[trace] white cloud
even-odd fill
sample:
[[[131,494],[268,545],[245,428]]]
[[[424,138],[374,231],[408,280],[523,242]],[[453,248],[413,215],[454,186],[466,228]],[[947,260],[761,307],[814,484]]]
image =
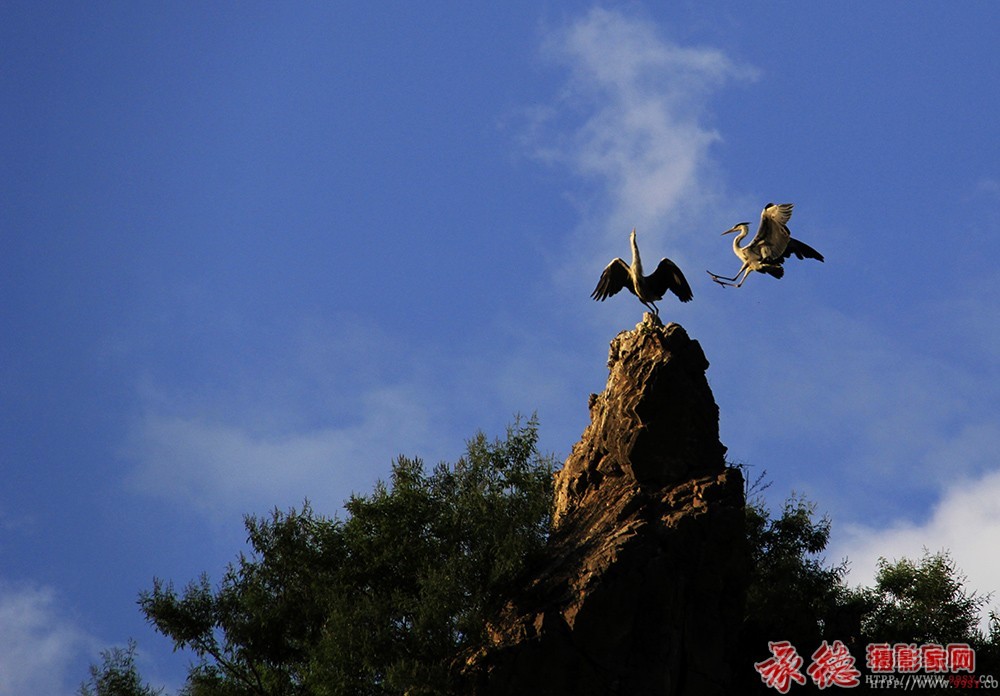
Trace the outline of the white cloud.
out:
[[[678,47],[660,35],[655,24],[617,12],[598,8],[558,31],[551,33],[543,52],[551,60],[569,67],[569,78],[556,103],[535,110],[529,142],[538,158],[564,166],[583,179],[597,179],[600,194],[582,206],[583,220],[566,257],[571,269],[590,268],[612,254],[622,253],[629,228],[637,226],[651,246],[662,246],[663,226],[669,217],[685,222],[713,194],[707,184],[708,149],[720,136],[704,124],[709,96],[731,78],[753,79],[753,70],[733,64],[720,50]],[[670,244],[676,250],[680,235],[675,235]]]
[[[994,471],[979,477],[962,477],[947,487],[941,499],[924,522],[898,522],[886,528],[875,528],[862,524],[834,525],[834,538],[829,549],[831,559],[848,558],[852,564],[848,581],[854,585],[872,585],[879,560],[882,556],[891,561],[904,557],[918,559],[922,557],[924,548],[932,552],[948,550],[958,569],[967,576],[967,588],[983,595],[994,592],[989,606],[1000,606],[1000,556],[996,551],[1000,533],[1000,472]]]
[[[388,475],[392,461],[400,454],[422,458],[429,467],[441,461],[453,461],[464,452],[464,441],[481,428],[491,437],[501,436],[515,415],[547,410],[545,433],[551,437],[552,425],[565,418],[565,390],[571,381],[563,355],[550,370],[544,357],[551,344],[502,314],[476,327],[460,345],[442,345],[432,337],[418,341],[365,321],[343,316],[331,321],[303,320],[279,354],[268,360],[265,368],[252,374],[238,370],[221,383],[195,386],[168,385],[147,376],[138,387],[139,408],[119,449],[128,467],[126,482],[133,489],[200,511],[221,522],[248,513],[261,514],[274,507],[299,506],[306,497],[324,514],[334,514],[351,492],[368,493],[376,479]],[[586,394],[579,394],[572,414],[585,413]],[[553,446],[567,451],[571,443],[558,439]],[[584,427],[573,421],[571,438]]]
[[[995,197],[1000,197],[1000,179],[994,178],[982,178],[977,184],[975,188],[975,193]]]
[[[995,453],[1000,447],[1000,428],[995,423],[997,389],[983,375],[991,372],[983,362],[958,359],[953,347],[942,353],[919,332],[915,335],[883,324],[859,311],[842,311],[824,304],[822,296],[783,292],[788,285],[755,287],[753,294],[729,295],[730,305],[719,309],[719,317],[697,336],[703,340],[712,368],[709,373],[721,408],[723,438],[734,458],[767,469],[776,480],[775,492],[798,490],[832,513],[836,523],[857,519],[895,519],[925,501],[932,500],[957,477],[979,476],[998,467]],[[761,306],[777,308],[770,316],[754,316]],[[948,345],[963,345],[964,337],[956,332]],[[744,310],[755,319],[736,323]]]
[[[877,509],[886,517],[912,508],[910,493],[929,500],[957,475],[978,476],[996,466],[989,456],[1000,443],[998,428],[992,424],[997,390],[984,383],[996,364],[990,341],[996,322],[982,322],[983,296],[958,288],[938,298],[949,320],[935,329],[961,331],[961,339],[936,346],[937,332],[903,330],[885,319],[900,300],[892,288],[881,288],[849,262],[866,249],[856,232],[797,215],[809,241],[829,255],[828,263],[796,262],[784,281],[753,280],[742,295],[697,283],[697,275],[720,258],[738,264],[721,242],[713,222],[733,210],[742,210],[724,224],[751,217],[761,202],[734,205],[711,154],[721,137],[711,125],[711,99],[721,89],[757,78],[753,68],[737,64],[716,48],[681,47],[671,42],[654,23],[617,11],[596,8],[550,35],[543,53],[569,70],[558,99],[539,108],[528,141],[539,156],[595,187],[581,210],[581,222],[560,254],[559,279],[577,302],[586,302],[580,278],[593,279],[610,257],[627,254],[627,230],[638,225],[643,252],[674,257],[695,286],[696,303],[669,307],[669,317],[683,323],[703,344],[712,365],[709,375],[722,410],[724,438],[734,457],[765,468],[816,498],[816,491],[848,517]],[[856,295],[842,291],[845,282],[872,283],[862,306],[849,304]],[[986,346],[987,361],[965,359],[969,343]],[[621,314],[610,310],[595,314],[622,328]],[[971,299],[967,312],[959,311],[958,295]]]
[[[982,321],[996,312],[986,282],[973,293],[967,285],[943,286],[939,306],[899,307],[902,295],[858,262],[866,254],[865,239],[850,229],[823,229],[822,220],[803,221],[804,239],[829,255],[825,266],[798,262],[781,284],[758,278],[744,294],[696,289],[696,308],[670,307],[670,317],[682,321],[703,344],[712,366],[709,376],[722,410],[724,438],[733,456],[763,468],[825,507],[833,502],[835,535],[854,519],[900,519],[926,513],[915,500],[934,500],[947,490],[926,522],[896,524],[888,531],[849,527],[872,544],[834,549],[855,561],[855,577],[871,571],[878,555],[920,555],[922,546],[950,548],[973,586],[985,591],[1000,588],[989,546],[997,539],[995,504],[971,490],[978,487],[997,495],[995,452],[1000,451],[1000,428],[995,423],[995,344],[996,322]],[[691,278],[720,258],[738,264],[713,230],[721,215],[725,225],[752,217],[762,201],[732,200],[711,154],[723,137],[711,126],[711,96],[729,84],[756,79],[754,69],[736,64],[718,49],[674,46],[654,24],[616,11],[596,9],[549,36],[544,55],[567,68],[569,77],[555,101],[533,109],[526,140],[536,156],[575,175],[580,210],[581,222],[560,252],[559,280],[580,302],[580,278],[593,278],[610,257],[627,254],[627,231],[637,225],[643,250],[672,256]],[[921,313],[925,324],[911,333],[893,323],[904,311]],[[843,283],[867,283],[862,306],[849,304],[862,295],[844,291]],[[979,191],[992,194],[996,182],[984,179]],[[957,479],[968,483],[967,496],[954,486]],[[621,313],[608,315],[622,329]]]
[[[713,366],[710,374],[722,412],[723,439],[735,458],[766,469],[777,482],[770,493],[780,499],[791,490],[803,493],[833,519],[833,539],[826,555],[831,561],[851,560],[851,584],[872,584],[878,557],[920,559],[925,547],[933,552],[946,549],[968,578],[969,587],[983,594],[1000,590],[1000,556],[995,551],[1000,532],[997,501],[1000,497],[1000,426],[997,422],[996,351],[985,351],[979,338],[994,327],[977,312],[980,301],[963,302],[964,290],[959,288],[913,328],[890,314],[897,305],[874,300],[872,307],[851,306],[835,309],[823,294],[788,293],[788,285],[760,284],[751,295],[730,295],[720,321],[701,337]],[[737,341],[728,340],[736,317],[758,313],[761,307],[773,307],[771,314],[740,324]]]
[[[50,588],[31,586],[13,586],[0,582],[0,696],[68,696],[85,677],[86,673],[72,674],[83,654],[94,647],[94,641],[70,620],[61,615],[55,594]]]
[[[355,419],[338,424],[279,432],[204,414],[195,403],[175,413],[151,412],[134,425],[125,454],[136,465],[129,482],[142,491],[175,499],[221,515],[262,512],[273,507],[299,506],[306,497],[323,510],[335,511],[351,491],[367,493],[378,474],[387,472],[391,462],[398,454],[421,454],[408,448],[429,442],[430,412],[417,392],[403,386],[386,387],[371,390],[359,398]]]
[[[352,492],[368,493],[376,479],[388,475],[392,461],[400,454],[423,457],[428,464],[453,457],[473,431],[453,435],[456,425],[464,428],[461,400],[453,397],[449,375],[465,369],[451,363],[447,351],[407,340],[368,320],[346,315],[324,319],[299,318],[299,325],[256,371],[234,370],[225,380],[203,385],[170,385],[148,376],[138,384],[139,410],[127,427],[119,452],[129,467],[125,480],[132,489],[202,511],[217,521],[230,520],[246,513],[261,514],[274,507],[300,506],[307,497],[322,514],[334,514]]]

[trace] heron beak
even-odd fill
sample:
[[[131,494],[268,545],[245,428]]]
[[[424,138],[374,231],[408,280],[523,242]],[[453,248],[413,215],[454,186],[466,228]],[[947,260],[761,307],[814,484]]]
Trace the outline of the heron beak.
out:
[[[749,226],[750,222],[742,222],[735,225],[728,230],[722,233],[724,235],[735,232],[739,230],[745,226]]]

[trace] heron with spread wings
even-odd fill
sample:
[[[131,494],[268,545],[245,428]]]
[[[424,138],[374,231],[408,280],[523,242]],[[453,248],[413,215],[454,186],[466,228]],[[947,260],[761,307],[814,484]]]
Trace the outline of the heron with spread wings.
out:
[[[743,263],[738,273],[732,278],[717,275],[707,271],[714,281],[723,286],[741,287],[751,272],[765,273],[780,279],[784,273],[783,262],[793,254],[799,259],[809,258],[823,262],[824,258],[819,252],[802,242],[791,237],[787,224],[792,214],[793,203],[778,204],[768,203],[762,211],[760,225],[755,236],[747,246],[739,247],[740,242],[749,234],[749,222],[741,222],[721,234],[739,233],[733,241],[733,252]]]
[[[678,297],[681,302],[689,302],[693,296],[690,286],[678,266],[666,258],[661,259],[655,270],[649,276],[644,276],[639,252],[636,240],[636,231],[633,227],[630,238],[632,254],[632,263],[628,266],[622,258],[614,258],[602,272],[597,286],[591,296],[595,300],[603,301],[623,289],[627,289],[658,317],[658,309],[654,303],[662,298],[668,290]]]

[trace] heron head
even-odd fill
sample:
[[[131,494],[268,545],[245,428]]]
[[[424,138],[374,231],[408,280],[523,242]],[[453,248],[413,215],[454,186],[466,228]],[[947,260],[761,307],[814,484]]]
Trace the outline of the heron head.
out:
[[[721,234],[724,235],[739,231],[739,230],[744,229],[748,230],[750,223],[748,222],[740,222]]]

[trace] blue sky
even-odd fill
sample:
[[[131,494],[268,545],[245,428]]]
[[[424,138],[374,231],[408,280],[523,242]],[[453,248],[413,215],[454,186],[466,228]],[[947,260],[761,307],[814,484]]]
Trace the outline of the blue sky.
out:
[[[134,599],[157,576],[184,583],[205,569],[215,579],[243,546],[242,516],[310,501],[331,516],[352,491],[367,492],[399,453],[452,461],[477,429],[499,436],[516,413],[539,413],[543,448],[564,458],[587,423],[587,394],[603,389],[608,341],[641,319],[642,305],[623,295],[599,305],[588,297],[609,259],[626,255],[633,225],[647,259],[669,256],[685,270],[696,298],[685,306],[665,298],[660,312],[703,343],[730,458],[768,472],[772,504],[802,492],[834,521],[829,559],[851,558],[853,582],[869,582],[875,559],[946,548],[979,591],[1000,590],[1000,446],[996,219],[1000,211],[997,44],[1000,16],[990,2],[944,3],[328,3],[5,3],[0,12],[0,460],[8,484],[0,488],[0,694],[71,694],[100,650],[136,638],[143,672],[155,683],[177,688],[187,661],[143,623]],[[826,255],[826,263],[790,260],[784,280],[753,276],[738,292],[713,286],[704,270],[733,274],[740,265],[722,232],[771,202],[795,202],[791,232]]]

